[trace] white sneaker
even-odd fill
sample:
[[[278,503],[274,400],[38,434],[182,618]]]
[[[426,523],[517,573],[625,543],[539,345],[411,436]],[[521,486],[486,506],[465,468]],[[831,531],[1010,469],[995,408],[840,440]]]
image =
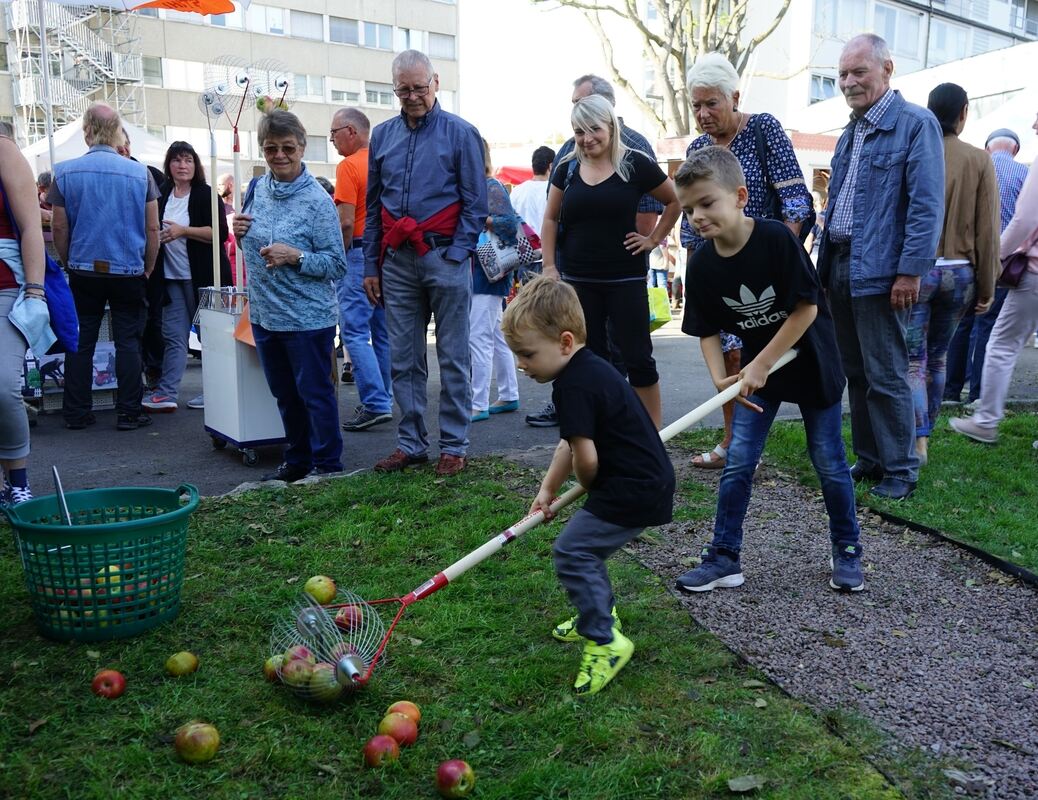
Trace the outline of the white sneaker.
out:
[[[195,397],[188,401],[187,407],[191,409],[204,409],[204,393]]]

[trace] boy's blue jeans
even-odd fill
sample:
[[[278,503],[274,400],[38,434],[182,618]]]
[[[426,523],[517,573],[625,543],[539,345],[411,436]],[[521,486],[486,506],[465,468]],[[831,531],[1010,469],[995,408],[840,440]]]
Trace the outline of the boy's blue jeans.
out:
[[[732,441],[720,482],[713,545],[737,553],[741,550],[743,535],[743,524],[750,498],[754,474],[769,431],[781,403],[752,395],[749,400],[763,408],[763,413],[758,413],[740,404],[736,405],[732,428]],[[853,481],[847,464],[842,436],[842,404],[838,402],[825,409],[799,406],[807,437],[808,452],[820,481],[824,500],[829,519],[831,541],[836,545],[857,544],[859,537]]]

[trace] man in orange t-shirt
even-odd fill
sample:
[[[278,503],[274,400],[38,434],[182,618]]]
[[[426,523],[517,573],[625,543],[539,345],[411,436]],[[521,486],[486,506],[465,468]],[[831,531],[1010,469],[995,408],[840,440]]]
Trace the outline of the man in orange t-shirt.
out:
[[[372,306],[363,288],[364,273],[363,236],[365,222],[370,122],[364,113],[352,108],[342,108],[332,118],[330,138],[338,153],[344,157],[337,167],[334,200],[338,211],[346,253],[347,273],[337,286],[340,314],[340,337],[349,355],[360,400],[356,413],[342,425],[344,431],[359,431],[392,420],[392,390],[390,370],[389,344],[384,310],[380,305]]]

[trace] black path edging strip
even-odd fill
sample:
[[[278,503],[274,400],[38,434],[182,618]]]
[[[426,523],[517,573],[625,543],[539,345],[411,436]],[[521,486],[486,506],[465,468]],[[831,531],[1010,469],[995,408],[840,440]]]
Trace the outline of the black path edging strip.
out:
[[[976,557],[1001,571],[1014,577],[1038,590],[1038,575],[1025,568],[996,556],[989,552],[980,548],[949,536],[931,527],[914,522],[882,510],[867,506],[867,510],[881,517],[884,521],[894,524],[904,526],[916,532],[921,533],[964,550]]]

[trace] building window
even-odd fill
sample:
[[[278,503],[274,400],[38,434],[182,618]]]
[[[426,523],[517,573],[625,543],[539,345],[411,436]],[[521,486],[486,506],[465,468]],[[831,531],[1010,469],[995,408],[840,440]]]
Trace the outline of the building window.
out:
[[[6,45],[0,44],[0,71],[9,71],[9,65]]]
[[[290,10],[290,32],[292,36],[317,40],[324,40],[324,22],[323,15],[294,10]]]
[[[654,0],[647,0],[646,7],[646,20],[651,22],[658,20],[658,11]]]
[[[359,36],[359,28],[357,20],[341,18],[329,16],[329,41],[339,43],[358,45],[360,43]]]
[[[920,17],[917,13],[903,10],[877,3],[874,12],[874,29],[878,35],[882,36],[895,54],[915,59],[919,56],[919,41],[921,28]]]
[[[418,50],[424,52],[426,51],[424,32],[420,30],[404,28],[396,28],[394,32],[394,51],[401,52],[410,49]]]
[[[147,86],[161,87],[163,83],[162,61],[161,58],[156,57],[142,56],[142,63],[143,83]]]
[[[197,91],[199,87],[205,85],[204,71],[203,64],[199,62],[186,61],[166,58],[162,60],[162,84],[165,88]]]
[[[455,60],[455,37],[451,35],[436,33],[429,33],[428,54],[430,58],[439,58],[451,60]]]
[[[306,161],[313,162],[319,161],[324,162],[328,162],[328,140],[327,136],[307,136],[307,141],[304,153],[304,157]]]
[[[810,98],[808,102],[813,103],[828,99],[837,95],[836,80],[834,77],[817,74],[811,74]]]
[[[369,22],[364,22],[364,45],[369,48],[386,49],[392,49],[393,45],[393,31],[392,26]]]
[[[372,105],[386,107],[392,107],[394,103],[393,85],[368,81],[365,84],[365,100],[368,105]]]
[[[324,77],[320,75],[297,74],[294,75],[295,89],[295,94],[298,99],[314,100],[324,103]]]
[[[364,92],[363,82],[358,80],[336,77],[329,77],[328,82],[331,102],[343,105],[359,105]]]
[[[195,24],[203,24],[204,18],[201,14],[190,12],[184,12],[172,10],[166,10],[165,16],[165,20],[169,22],[181,22]]]
[[[142,16],[147,17],[158,18],[159,14],[158,9],[154,8],[140,8],[132,12]]]
[[[252,4],[248,9],[248,29],[256,32],[280,35],[285,35],[285,9]]]
[[[815,0],[815,17],[814,24],[815,32],[822,35],[839,38],[848,38],[866,28],[866,0]]]
[[[965,27],[951,24],[942,20],[932,19],[931,26],[929,48],[929,65],[934,66],[956,60],[965,58],[969,55],[968,50],[969,32]]]
[[[234,11],[218,15],[211,15],[209,18],[211,26],[240,29],[244,28],[245,22],[243,13],[241,9],[235,7]]]

